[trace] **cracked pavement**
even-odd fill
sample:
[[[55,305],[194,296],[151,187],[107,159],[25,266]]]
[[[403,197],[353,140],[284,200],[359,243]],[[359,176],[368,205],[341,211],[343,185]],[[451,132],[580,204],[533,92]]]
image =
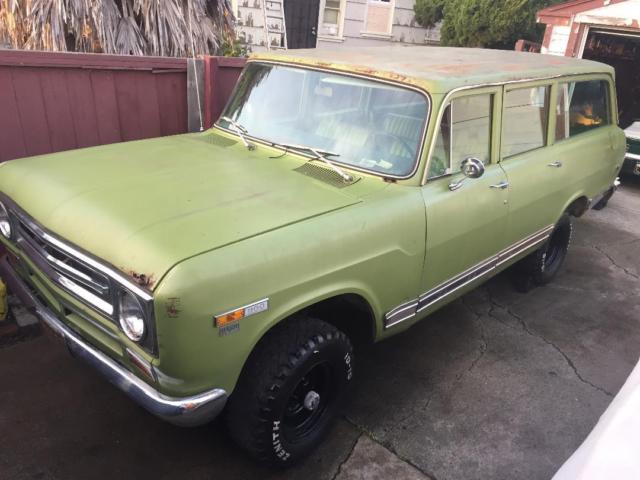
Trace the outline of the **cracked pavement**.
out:
[[[623,179],[623,186],[603,211],[592,211],[574,223],[573,243],[560,275],[551,284],[522,295],[513,289],[506,274],[502,274],[402,334],[358,352],[356,374],[351,399],[324,444],[309,459],[285,472],[271,471],[256,465],[232,444],[219,420],[210,426],[193,429],[175,428],[147,414],[48,339],[39,338],[0,349],[0,428],[4,438],[0,453],[0,479],[144,478],[165,479],[176,478],[366,479],[549,479],[585,438],[627,377],[640,355],[640,179]]]

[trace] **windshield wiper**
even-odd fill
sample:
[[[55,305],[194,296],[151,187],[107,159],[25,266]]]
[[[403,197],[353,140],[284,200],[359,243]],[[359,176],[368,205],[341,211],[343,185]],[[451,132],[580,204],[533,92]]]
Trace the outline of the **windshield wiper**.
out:
[[[236,121],[226,116],[222,116],[221,119],[227,122],[234,127],[236,132],[241,139],[248,150],[255,150],[255,145],[251,143],[246,139],[245,135],[248,135],[248,131],[243,125]]]
[[[311,152],[315,155],[314,159],[323,161],[326,164],[342,177],[345,182],[349,182],[353,181],[353,177],[347,173],[328,159],[327,156],[338,156],[340,154],[329,151],[314,147],[302,145],[283,143],[275,143],[275,145],[288,149],[293,149]]]

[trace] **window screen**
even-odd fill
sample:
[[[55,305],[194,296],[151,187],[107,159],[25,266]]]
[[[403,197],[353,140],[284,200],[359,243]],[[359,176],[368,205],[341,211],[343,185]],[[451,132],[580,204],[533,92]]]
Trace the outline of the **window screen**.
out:
[[[590,81],[561,83],[559,87],[556,114],[556,128],[555,136],[556,140],[561,140],[611,123],[609,111],[608,83],[603,80],[594,80]]]
[[[505,95],[505,100],[503,121],[502,154],[503,158],[538,148],[546,145],[546,136],[548,116],[548,108],[549,86],[543,86],[518,89],[509,91]]]

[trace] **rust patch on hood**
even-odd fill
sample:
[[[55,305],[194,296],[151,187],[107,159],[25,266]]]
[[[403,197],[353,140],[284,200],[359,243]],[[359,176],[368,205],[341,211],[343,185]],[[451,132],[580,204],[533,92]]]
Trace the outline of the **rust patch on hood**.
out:
[[[152,289],[155,284],[155,280],[153,274],[148,275],[143,273],[139,273],[132,270],[128,270],[127,272],[130,277],[132,277],[135,282],[140,286],[148,289]]]

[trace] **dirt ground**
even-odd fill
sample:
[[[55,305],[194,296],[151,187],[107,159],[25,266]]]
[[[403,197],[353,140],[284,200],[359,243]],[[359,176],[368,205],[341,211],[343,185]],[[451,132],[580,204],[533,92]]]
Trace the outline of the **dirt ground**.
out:
[[[554,283],[522,295],[514,291],[504,273],[402,334],[358,353],[356,382],[349,403],[324,444],[308,460],[287,471],[275,472],[256,465],[231,443],[220,421],[194,430],[173,427],[147,414],[87,367],[72,359],[61,346],[42,336],[0,348],[0,479],[7,479],[238,479],[267,478],[290,479],[424,478],[445,479],[549,479],[589,433],[640,357],[640,182],[628,178],[604,211],[592,211],[575,222],[574,240],[562,272]]]

